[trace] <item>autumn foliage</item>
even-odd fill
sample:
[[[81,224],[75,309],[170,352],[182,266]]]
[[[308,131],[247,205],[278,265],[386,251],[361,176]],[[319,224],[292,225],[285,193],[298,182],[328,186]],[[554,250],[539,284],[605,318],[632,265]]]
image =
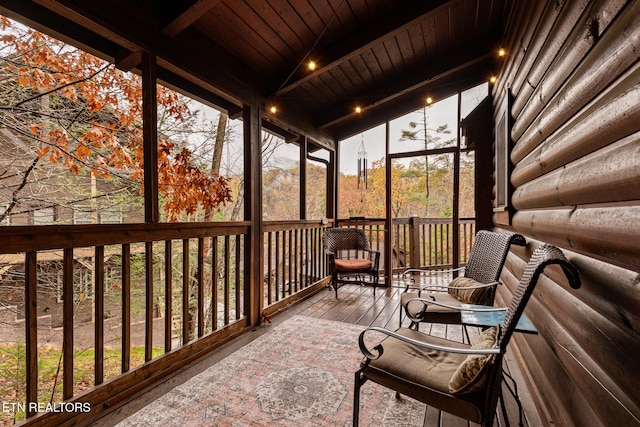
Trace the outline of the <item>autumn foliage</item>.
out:
[[[89,172],[96,177],[106,178],[125,175],[143,185],[142,92],[141,79],[135,74],[122,72],[108,62],[31,29],[15,28],[9,19],[1,17],[3,33],[1,40],[4,46],[12,48],[11,60],[6,62],[0,71],[5,77],[14,78],[16,89],[12,102],[2,108],[10,111],[16,119],[13,131],[31,140],[34,151],[40,158],[65,167],[73,173]],[[183,141],[179,144],[163,134],[162,125],[184,122],[191,112],[183,98],[173,91],[158,85],[157,92],[157,104],[161,123],[158,130],[158,153],[159,189],[167,219],[174,222],[183,213],[191,214],[200,209],[212,209],[232,200],[226,178],[203,170],[194,164],[191,152]]]

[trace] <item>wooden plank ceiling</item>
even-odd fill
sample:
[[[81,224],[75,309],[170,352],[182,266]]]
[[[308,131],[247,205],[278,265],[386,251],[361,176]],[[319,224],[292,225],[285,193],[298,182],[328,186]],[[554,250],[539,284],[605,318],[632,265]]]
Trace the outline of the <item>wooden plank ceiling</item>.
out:
[[[184,89],[233,113],[243,105],[258,101],[264,108],[264,119],[292,134],[303,131],[320,139],[332,140],[354,134],[385,120],[419,108],[428,94],[437,99],[485,80],[497,65],[496,53],[516,0],[139,0],[122,0],[91,2],[80,0],[0,0],[0,13],[46,31],[112,61],[124,69],[138,69],[142,52],[150,52],[158,58],[159,76],[166,84]],[[308,60],[316,61],[317,69],[311,72],[307,67]],[[271,114],[270,105],[278,106],[278,113]],[[362,107],[360,115],[354,112],[356,105]]]

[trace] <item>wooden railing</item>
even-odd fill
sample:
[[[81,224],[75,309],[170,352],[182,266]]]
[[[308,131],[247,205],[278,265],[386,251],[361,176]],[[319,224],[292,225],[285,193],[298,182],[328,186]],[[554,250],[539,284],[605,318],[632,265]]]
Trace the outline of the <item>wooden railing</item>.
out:
[[[409,268],[429,268],[434,269],[451,268],[453,264],[453,224],[451,218],[427,218],[411,217],[392,220],[392,267],[394,274]],[[363,229],[369,238],[372,248],[384,252],[384,219],[352,218],[339,220],[338,225],[342,227],[355,227]],[[460,237],[459,242],[459,264],[463,265],[466,261],[472,246],[475,233],[475,219],[460,219],[459,224]],[[385,270],[383,263],[380,270]]]
[[[93,408],[92,415],[114,405],[253,327],[260,319],[253,318],[247,313],[262,313],[265,317],[326,284],[328,276],[326,260],[322,250],[322,231],[334,223],[322,224],[318,221],[278,221],[263,223],[262,249],[250,246],[251,224],[247,222],[192,224],[156,224],[2,227],[0,231],[3,241],[0,247],[0,287],[1,357],[16,359],[2,366],[15,366],[14,370],[0,372],[2,382],[13,390],[11,410],[2,412],[0,423],[9,424],[25,415],[32,420],[55,424],[71,420],[81,422],[88,415],[69,412],[42,413],[37,405],[48,402],[82,402]],[[443,266],[451,263],[451,221],[412,219],[393,221],[394,250],[415,264]],[[335,222],[339,225],[364,229],[373,247],[384,254],[385,220],[356,219]],[[474,232],[473,221],[465,220],[460,225],[462,262],[470,249]],[[262,284],[254,284],[248,273],[252,253],[261,255]],[[394,256],[394,269],[417,265],[400,265]],[[45,358],[57,361],[47,365]]]
[[[264,276],[263,293],[264,309],[265,313],[271,313],[280,308],[283,304],[291,301],[291,297],[305,295],[311,287],[327,276],[326,260],[322,248],[322,232],[328,225],[321,224],[317,221],[271,221],[264,224]]]
[[[397,219],[393,220],[394,252],[394,270],[400,270],[408,268],[429,268],[434,269],[451,268],[453,264],[453,236],[454,230],[451,218],[426,218],[412,217],[403,219]],[[459,264],[463,265],[467,260],[475,234],[475,219],[460,219],[459,224]]]
[[[246,315],[249,298],[245,272],[248,223],[212,223],[206,224],[157,224],[24,227],[2,227],[3,243],[0,247],[1,292],[3,320],[2,357],[15,357],[15,371],[0,372],[2,382],[15,390],[10,411],[3,411],[0,423],[9,424],[24,416],[40,415],[55,424],[73,416],[83,417],[71,410],[44,414],[38,405],[79,399],[87,405],[75,408],[106,408],[126,398],[134,392],[177,369],[251,327]],[[44,359],[62,361],[58,366],[47,366]]]

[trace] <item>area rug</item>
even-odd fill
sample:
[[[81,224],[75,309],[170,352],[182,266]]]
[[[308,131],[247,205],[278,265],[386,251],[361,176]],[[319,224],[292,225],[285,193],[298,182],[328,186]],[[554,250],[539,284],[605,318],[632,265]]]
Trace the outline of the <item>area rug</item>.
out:
[[[362,357],[356,342],[364,327],[302,316],[294,316],[224,359],[183,383],[119,423],[120,427],[145,425],[164,426],[352,426],[354,374]],[[374,383],[368,382],[361,389],[360,426],[421,426],[424,420],[426,405],[405,397],[396,400],[395,393]]]

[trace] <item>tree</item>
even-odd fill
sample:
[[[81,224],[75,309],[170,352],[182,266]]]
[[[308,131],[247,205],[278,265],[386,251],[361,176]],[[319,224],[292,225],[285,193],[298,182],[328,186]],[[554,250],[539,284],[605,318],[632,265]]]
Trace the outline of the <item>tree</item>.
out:
[[[138,76],[120,71],[111,64],[36,31],[16,25],[1,16],[3,49],[0,67],[2,100],[0,110],[0,124],[21,141],[24,153],[31,149],[31,161],[24,164],[22,179],[13,179],[10,192],[11,197],[0,217],[0,222],[20,204],[20,193],[24,193],[36,170],[45,161],[62,167],[76,175],[87,174],[94,178],[110,179],[115,177],[135,183],[139,189],[143,183],[143,162],[141,112],[142,83]],[[186,141],[170,138],[175,129],[188,122],[190,114],[186,99],[173,91],[159,85],[157,99],[159,114],[158,149],[159,186],[163,202],[163,208],[168,220],[176,221],[181,213],[193,214],[200,206],[210,210],[231,200],[226,178],[214,173],[209,173],[194,165],[191,152]]]
[[[440,136],[431,136],[429,132],[434,132],[438,135],[443,134],[449,134],[452,132],[448,129],[448,125],[442,125],[435,129],[428,128],[427,111],[427,107],[422,107],[422,120],[420,123],[411,121],[409,124],[411,130],[402,130],[401,141],[410,140],[414,141],[418,140],[424,142],[424,149],[428,151],[430,143],[436,145],[441,138]],[[429,199],[431,195],[430,192],[430,176],[429,156],[425,154],[425,164],[424,169],[426,198],[425,209],[425,217],[429,217]]]

